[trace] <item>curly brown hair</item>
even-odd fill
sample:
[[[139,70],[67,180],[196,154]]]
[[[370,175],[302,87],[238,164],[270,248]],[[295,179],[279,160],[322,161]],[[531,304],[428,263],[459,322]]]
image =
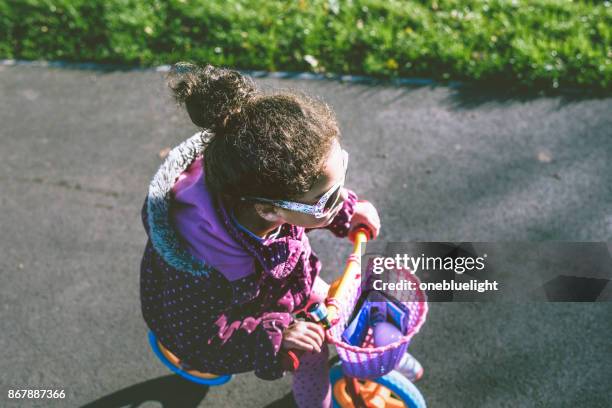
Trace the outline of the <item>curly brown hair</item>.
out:
[[[184,104],[193,123],[197,126],[210,131],[212,135],[205,149],[204,156],[206,183],[209,189],[233,201],[243,196],[252,196],[273,199],[294,199],[309,191],[317,178],[321,174],[324,161],[334,139],[341,136],[334,113],[325,102],[296,90],[276,91],[270,94],[264,94],[250,77],[244,76],[234,70],[181,62],[172,66],[167,79],[175,100],[180,105]]]

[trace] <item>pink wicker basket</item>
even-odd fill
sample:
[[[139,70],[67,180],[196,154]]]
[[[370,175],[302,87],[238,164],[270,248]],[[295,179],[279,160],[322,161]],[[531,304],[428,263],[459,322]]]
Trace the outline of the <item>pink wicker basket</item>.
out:
[[[361,294],[361,279],[357,279],[344,296],[345,297],[334,302],[339,308],[338,319],[335,323],[326,333],[328,343],[334,344],[341,361],[343,371],[346,376],[362,379],[373,379],[385,375],[394,369],[406,351],[412,337],[418,332],[425,321],[428,308],[425,295],[421,290],[409,291],[398,291],[397,299],[409,308],[410,313],[407,319],[407,333],[399,340],[383,347],[375,347],[373,343],[372,331],[370,327],[363,343],[360,347],[344,342],[341,336],[347,325],[357,302]],[[416,282],[418,288],[419,279],[408,270],[397,269],[399,270],[389,271],[389,276],[398,281],[403,280]]]

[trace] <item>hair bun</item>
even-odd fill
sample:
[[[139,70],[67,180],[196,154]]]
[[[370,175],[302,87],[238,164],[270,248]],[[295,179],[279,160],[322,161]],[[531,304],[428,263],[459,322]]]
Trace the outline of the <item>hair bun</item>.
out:
[[[251,78],[243,76],[238,71],[222,68],[217,68],[209,64],[201,66],[187,62],[179,62],[173,65],[168,75],[168,85],[172,90],[174,99],[180,104],[184,103],[192,122],[197,126],[214,131],[224,126],[229,115],[240,110],[243,103],[257,91],[256,85]]]

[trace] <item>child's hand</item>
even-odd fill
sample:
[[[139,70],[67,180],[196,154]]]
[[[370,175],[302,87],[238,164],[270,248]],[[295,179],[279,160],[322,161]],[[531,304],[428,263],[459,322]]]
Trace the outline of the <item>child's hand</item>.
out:
[[[351,219],[349,231],[358,225],[363,224],[372,232],[372,239],[376,239],[379,233],[381,225],[379,216],[376,209],[370,202],[363,200],[358,200],[354,207],[354,213]]]
[[[323,328],[318,324],[312,322],[300,321],[298,320],[293,323],[283,331],[283,335],[282,348],[287,349],[295,349],[307,351],[315,351],[320,354],[325,335]]]

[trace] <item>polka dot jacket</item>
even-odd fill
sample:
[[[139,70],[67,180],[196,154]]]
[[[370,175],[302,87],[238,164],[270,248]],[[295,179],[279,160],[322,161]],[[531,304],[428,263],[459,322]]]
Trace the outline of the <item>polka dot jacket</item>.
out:
[[[255,261],[254,272],[242,276],[238,279],[229,279],[212,265],[190,253],[169,216],[172,198],[171,190],[174,182],[203,151],[207,135],[202,132],[193,136],[172,150],[153,178],[141,213],[142,221],[148,237],[141,263],[140,278],[140,294],[143,319],[161,343],[179,357],[184,368],[219,374],[229,374],[252,371],[260,378],[270,380],[282,377],[284,373],[279,353],[282,340],[282,331],[293,322],[292,312],[305,306],[313,283],[321,268],[320,262],[312,251],[304,228],[286,224],[282,225],[276,238],[260,240],[237,227],[219,199],[215,200],[214,211],[227,232]],[[346,237],[357,196],[348,189],[348,198],[328,228],[338,237]]]

